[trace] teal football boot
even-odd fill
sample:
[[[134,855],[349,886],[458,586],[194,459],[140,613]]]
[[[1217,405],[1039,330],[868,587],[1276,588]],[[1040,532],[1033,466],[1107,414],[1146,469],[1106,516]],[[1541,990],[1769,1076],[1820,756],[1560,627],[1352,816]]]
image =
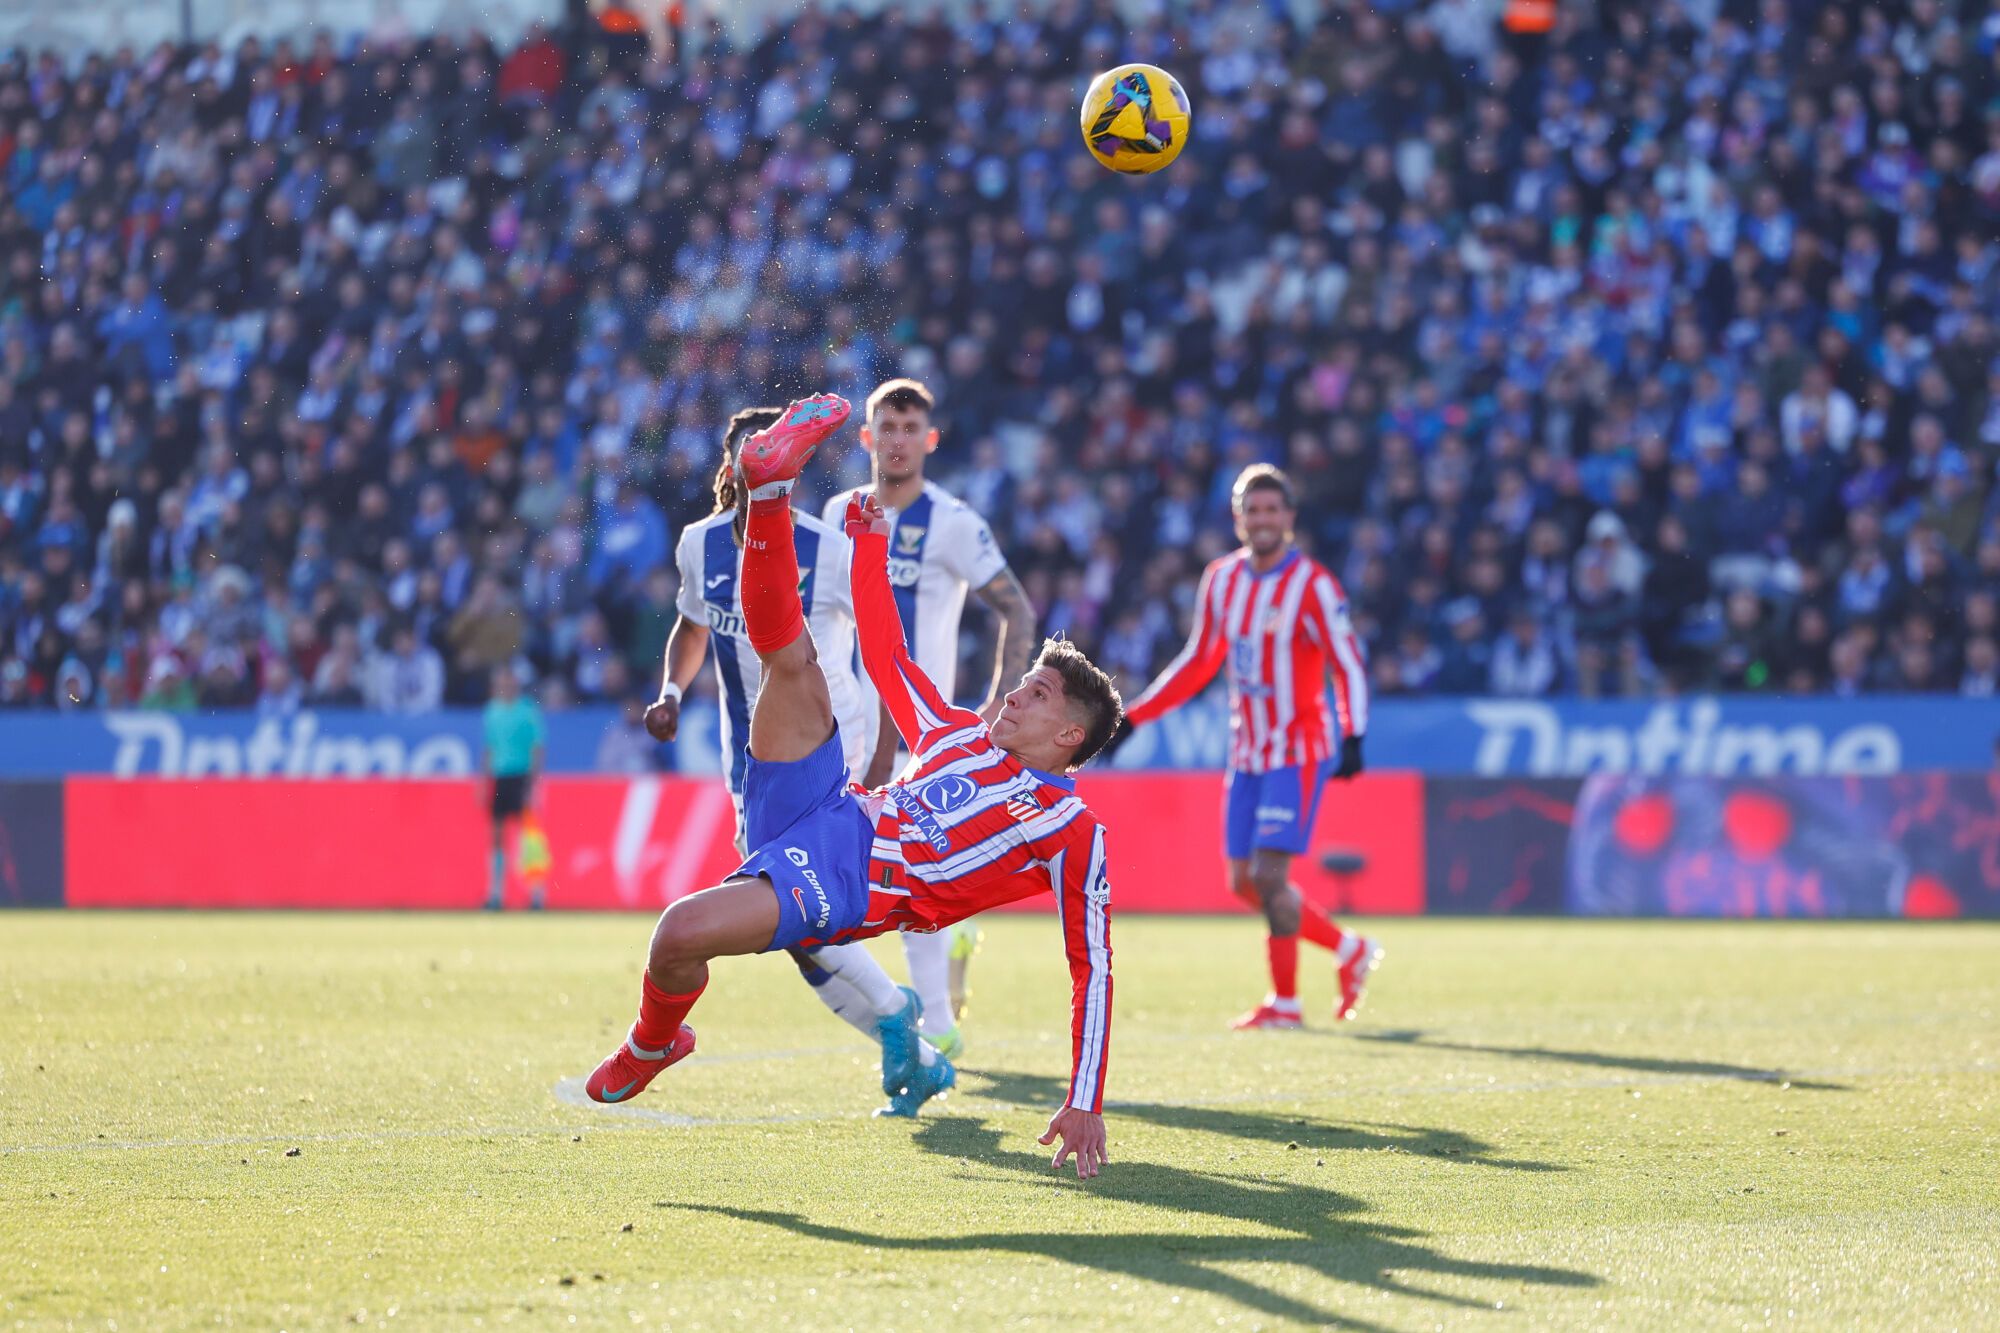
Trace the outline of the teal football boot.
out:
[[[956,1081],[955,1066],[941,1055],[930,1065],[918,1065],[913,1076],[904,1086],[892,1093],[889,1105],[876,1111],[875,1116],[894,1118],[916,1118],[921,1107],[932,1098],[952,1088]]]
[[[915,1072],[920,1068],[918,1048],[920,1023],[923,1007],[918,995],[908,987],[898,987],[905,999],[904,1007],[897,1012],[877,1018],[877,1029],[882,1048],[882,1091],[893,1097],[910,1082]]]

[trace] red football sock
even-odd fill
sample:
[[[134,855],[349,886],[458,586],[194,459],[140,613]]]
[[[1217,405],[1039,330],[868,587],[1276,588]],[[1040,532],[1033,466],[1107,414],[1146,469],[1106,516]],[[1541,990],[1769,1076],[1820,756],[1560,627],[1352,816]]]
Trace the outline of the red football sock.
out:
[[[799,593],[799,576],[789,496],[783,495],[752,501],[747,508],[741,594],[746,633],[759,655],[774,653],[795,641],[806,628]]]
[[[634,1047],[646,1052],[664,1052],[677,1036],[683,1022],[705,987],[680,995],[669,994],[654,982],[649,973],[642,977],[642,997],[637,1018],[631,1030],[630,1040]]]
[[[1337,951],[1345,937],[1345,933],[1330,917],[1325,911],[1301,895],[1300,900],[1300,936],[1307,941],[1331,951]]]
[[[1297,976],[1298,936],[1272,936],[1267,937],[1267,945],[1273,996],[1277,1001],[1297,1001]]]

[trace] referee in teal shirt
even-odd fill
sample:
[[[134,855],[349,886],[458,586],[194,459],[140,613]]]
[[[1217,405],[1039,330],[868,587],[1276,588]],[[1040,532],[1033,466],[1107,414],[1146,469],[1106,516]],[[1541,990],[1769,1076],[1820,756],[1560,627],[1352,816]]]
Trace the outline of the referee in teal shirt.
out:
[[[498,911],[504,906],[505,851],[504,842],[506,822],[520,818],[529,808],[533,783],[543,763],[546,730],[539,705],[523,695],[511,665],[493,671],[491,695],[483,714],[486,772],[491,781],[490,811],[492,836],[488,909]],[[542,888],[537,882],[530,905],[534,910],[542,908]]]

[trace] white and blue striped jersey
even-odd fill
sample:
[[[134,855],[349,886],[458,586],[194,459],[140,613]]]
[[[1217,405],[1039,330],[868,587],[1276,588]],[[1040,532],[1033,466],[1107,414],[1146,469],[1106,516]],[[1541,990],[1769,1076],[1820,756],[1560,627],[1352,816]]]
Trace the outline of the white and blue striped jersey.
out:
[[[928,481],[919,498],[904,510],[890,510],[889,577],[910,656],[948,701],[955,697],[961,619],[968,590],[984,587],[1008,568],[986,521],[961,500]],[[823,523],[839,530],[850,498],[873,490],[864,486],[834,496],[823,509]]]
[[[747,636],[740,597],[742,551],[734,539],[734,511],[717,514],[686,527],[679,538],[676,557],[680,580],[678,611],[690,621],[707,624],[721,702],[721,745],[728,790],[736,800],[740,822],[751,714],[761,687],[761,662]],[[859,776],[872,754],[880,719],[872,691],[862,689],[856,674],[857,649],[851,585],[852,545],[842,531],[801,512],[794,512],[794,543],[801,576],[800,601],[821,662],[850,771]]]

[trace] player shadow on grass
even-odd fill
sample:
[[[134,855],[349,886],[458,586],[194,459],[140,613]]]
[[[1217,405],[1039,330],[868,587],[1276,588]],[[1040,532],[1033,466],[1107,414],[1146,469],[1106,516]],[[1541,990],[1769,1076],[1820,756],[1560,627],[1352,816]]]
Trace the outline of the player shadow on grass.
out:
[[[1559,1164],[1495,1156],[1493,1146],[1456,1130],[1378,1122],[1263,1113],[1220,1106],[1114,1101],[1104,1105],[1108,1117],[1137,1119],[1158,1127],[1275,1144],[1295,1144],[1302,1150],[1318,1152],[1394,1151],[1459,1160],[1469,1164],[1527,1172],[1556,1172],[1570,1169]],[[1047,1075],[1010,1071],[963,1071],[960,1093],[1027,1108],[1061,1103],[1068,1094],[1067,1082]]]
[[[1491,1309],[1494,1297],[1474,1298],[1437,1290],[1425,1277],[1580,1288],[1600,1285],[1596,1275],[1548,1266],[1489,1262],[1456,1258],[1426,1245],[1427,1233],[1366,1218],[1367,1203],[1328,1188],[1286,1180],[1113,1159],[1099,1178],[1082,1187],[1094,1204],[1130,1204],[1185,1219],[1169,1231],[1115,1229],[1117,1213],[1099,1206],[1091,1209],[1091,1230],[913,1235],[884,1234],[815,1220],[799,1213],[700,1203],[662,1205],[776,1227],[803,1238],[930,1258],[958,1255],[1010,1255],[1060,1261],[1095,1271],[1205,1293],[1276,1318],[1361,1330],[1385,1328],[1243,1277],[1241,1265],[1269,1264],[1305,1270],[1328,1280],[1469,1309]],[[974,1117],[952,1116],[923,1121],[912,1140],[926,1151],[1009,1173],[1008,1180],[1023,1187],[1075,1192],[1075,1180],[1051,1173],[1046,1152],[1003,1149],[1001,1131]],[[1250,1234],[1215,1235],[1203,1218]]]
[[[1849,1084],[1801,1078],[1781,1070],[1713,1061],[1652,1057],[1538,1047],[1522,1047],[1430,1039],[1422,1029],[1352,1032],[1350,1040],[1399,1045],[1422,1050],[1493,1055],[1526,1060],[1546,1060],[1589,1067],[1623,1070],[1637,1073],[1789,1085],[1793,1089],[1820,1091],[1851,1091]]]

